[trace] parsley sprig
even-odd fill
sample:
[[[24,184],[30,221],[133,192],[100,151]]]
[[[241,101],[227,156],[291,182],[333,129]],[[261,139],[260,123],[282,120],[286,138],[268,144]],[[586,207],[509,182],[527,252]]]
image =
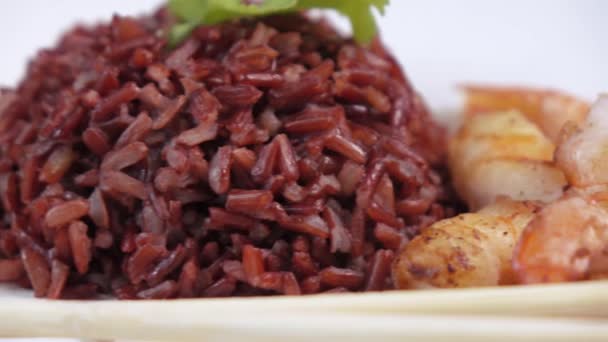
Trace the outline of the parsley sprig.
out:
[[[377,26],[371,8],[375,8],[383,15],[389,0],[169,0],[169,8],[180,21],[171,30],[171,41],[175,44],[182,40],[197,26],[201,24],[211,25],[242,17],[263,16],[272,14],[317,8],[322,9],[333,9],[349,18],[353,31],[353,35],[356,41],[363,44],[369,43],[376,36]]]

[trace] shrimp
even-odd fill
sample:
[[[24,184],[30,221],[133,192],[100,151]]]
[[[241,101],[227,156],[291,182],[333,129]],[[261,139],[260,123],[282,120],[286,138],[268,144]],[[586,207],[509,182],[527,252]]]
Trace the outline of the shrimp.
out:
[[[520,264],[512,261],[515,245],[519,243],[522,231],[536,218],[536,212],[546,204],[554,202],[563,196],[563,189],[568,185],[565,174],[554,162],[555,141],[560,141],[552,126],[546,125],[545,132],[532,121],[543,122],[542,117],[532,115],[552,113],[561,121],[580,122],[579,111],[565,106],[563,114],[555,109],[541,111],[541,104],[531,105],[543,97],[538,93],[531,93],[529,99],[521,92],[515,92],[514,107],[510,101],[500,102],[505,94],[496,91],[482,93],[475,101],[483,102],[492,109],[496,108],[496,100],[505,109],[513,107],[527,111],[525,115],[515,110],[506,110],[478,115],[468,115],[463,125],[451,141],[448,150],[448,162],[456,190],[472,210],[482,209],[475,213],[468,213],[440,221],[425,229],[404,247],[395,260],[392,271],[394,285],[398,288],[417,288],[488,286],[517,283],[520,276]],[[548,134],[554,134],[554,140],[550,139]]]
[[[570,194],[543,208],[525,229],[520,240],[515,249],[513,260],[513,267],[521,283],[558,282],[580,280],[585,279],[588,275],[592,259],[602,258],[602,253],[608,245],[608,212],[599,206],[593,200],[579,194]]]
[[[521,112],[540,128],[552,142],[557,142],[562,128],[566,122],[580,123],[584,121],[589,110],[589,104],[585,101],[564,93],[551,90],[545,90],[525,88],[473,86],[462,86],[466,96],[465,111],[468,115],[483,113],[490,113],[507,110],[517,110]]]
[[[473,210],[484,208],[479,211],[440,221],[425,229],[404,247],[395,260],[392,271],[393,281],[396,288],[421,288],[486,286],[547,281],[577,280],[587,277],[598,278],[608,274],[608,163],[604,163],[608,148],[608,96],[601,99],[587,119],[584,102],[549,92],[530,92],[500,89],[473,89],[469,104],[472,113],[480,108],[497,109],[517,108],[525,114],[513,110],[467,116],[464,124],[452,140],[448,150],[448,161],[456,190]],[[574,187],[564,193],[568,184]]]
[[[608,94],[602,94],[593,107],[586,122],[580,125],[570,124],[564,132],[555,154],[556,163],[565,173],[568,180],[572,186],[579,188],[586,188],[591,186],[608,185]]]
[[[484,286],[492,286],[502,284],[512,284],[515,280],[511,264],[511,259],[513,248],[525,226],[533,217],[538,205],[532,202],[517,202],[504,197],[477,213],[468,213],[440,221],[425,229],[408,244],[398,257],[393,266],[393,282],[397,288],[408,289]]]
[[[506,196],[518,200],[537,200],[549,202],[561,197],[566,180],[561,170],[552,163],[555,146],[533,123],[517,111],[507,111],[469,117],[451,141],[448,150],[449,164],[455,189],[473,211],[493,203],[498,196]]]
[[[519,242],[514,250],[513,267],[521,283],[574,281],[585,279],[606,277],[608,260],[608,94],[601,96],[594,105],[585,123],[581,125],[572,125],[564,131],[556,153],[556,163],[564,172],[572,187],[562,198],[544,207],[525,229]]]

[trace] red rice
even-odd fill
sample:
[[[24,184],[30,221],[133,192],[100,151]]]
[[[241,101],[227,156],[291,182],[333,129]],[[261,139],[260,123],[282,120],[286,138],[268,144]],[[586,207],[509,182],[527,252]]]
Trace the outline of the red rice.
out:
[[[0,90],[0,280],[32,287],[37,298],[86,298],[107,292],[121,299],[237,296],[383,290],[392,288],[389,273],[394,254],[422,227],[456,212],[444,178],[444,131],[437,126],[395,62],[377,39],[367,50],[338,35],[325,21],[315,22],[300,14],[238,21],[210,27],[198,27],[182,45],[170,52],[163,33],[172,20],[164,9],[154,15],[138,19],[115,16],[111,23],[72,29],[53,48],[41,51],[30,63],[26,76],[15,90]]]

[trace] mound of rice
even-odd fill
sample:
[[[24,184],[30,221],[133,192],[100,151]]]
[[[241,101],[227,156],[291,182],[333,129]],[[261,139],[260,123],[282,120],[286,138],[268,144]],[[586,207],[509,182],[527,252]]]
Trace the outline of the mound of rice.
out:
[[[164,9],[145,18],[114,17],[111,22],[92,27],[78,27],[65,34],[56,47],[41,51],[30,64],[26,76],[15,90],[3,89],[0,98],[0,192],[2,206],[0,228],[0,279],[32,288],[38,298],[89,298],[108,293],[122,299],[237,296],[383,290],[392,288],[389,269],[395,252],[423,227],[455,213],[454,201],[444,176],[444,131],[435,123],[397,64],[377,40],[368,49],[338,35],[325,21],[314,21],[301,14],[240,21],[196,29],[188,39],[175,49],[168,48],[165,32],[172,20]]]

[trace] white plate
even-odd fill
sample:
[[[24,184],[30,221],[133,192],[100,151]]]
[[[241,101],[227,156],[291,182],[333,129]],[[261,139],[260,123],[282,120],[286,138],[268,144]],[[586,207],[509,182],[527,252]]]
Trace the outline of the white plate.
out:
[[[608,88],[608,46],[604,37],[608,29],[608,1],[598,0],[571,1],[567,0],[522,0],[500,1],[474,0],[447,1],[441,0],[393,0],[388,15],[380,20],[384,39],[402,63],[413,82],[435,109],[456,108],[458,99],[453,85],[467,81],[508,84],[526,84],[564,89],[589,99]],[[0,84],[13,86],[23,73],[26,59],[32,56],[38,48],[51,45],[59,33],[78,20],[92,21],[109,18],[113,12],[132,14],[145,12],[159,4],[158,0],[125,1],[121,0],[90,1],[56,0],[51,3],[45,0],[21,0],[0,2],[0,38],[3,48],[0,70]],[[376,317],[373,322],[352,320],[347,317],[318,317],[308,321],[312,326],[300,327],[301,336],[313,336],[315,332],[312,328],[330,327],[344,329],[351,338],[368,336],[359,331],[377,329],[398,336],[445,338],[449,335],[456,336],[493,336],[514,337],[508,334],[517,330],[529,338],[541,336],[566,339],[574,334],[588,334],[579,336],[607,336],[605,326],[589,322],[569,322],[558,325],[552,322],[506,321],[456,318],[394,317]],[[241,328],[238,332],[267,337],[280,324],[298,324],[294,317],[274,317],[270,320],[250,320],[240,317],[232,323]],[[4,287],[0,312],[9,298],[30,297],[29,293]],[[24,313],[29,309],[40,308],[34,300],[26,300],[12,305],[21,305]],[[96,304],[90,304],[81,310],[94,310]],[[36,328],[33,324],[32,335],[39,335]]]
[[[417,341],[441,341],[449,339],[473,341],[489,340],[566,341],[577,339],[599,341],[608,341],[608,282],[584,282],[576,284],[570,284],[430,291],[396,291],[380,293],[322,295],[302,297],[241,298],[194,300],[150,301],[55,301],[26,298],[3,298],[0,307],[0,332],[5,336],[72,336],[89,339],[135,339],[165,341],[242,341],[286,340],[295,341],[315,340],[350,341],[398,341],[406,339]]]

